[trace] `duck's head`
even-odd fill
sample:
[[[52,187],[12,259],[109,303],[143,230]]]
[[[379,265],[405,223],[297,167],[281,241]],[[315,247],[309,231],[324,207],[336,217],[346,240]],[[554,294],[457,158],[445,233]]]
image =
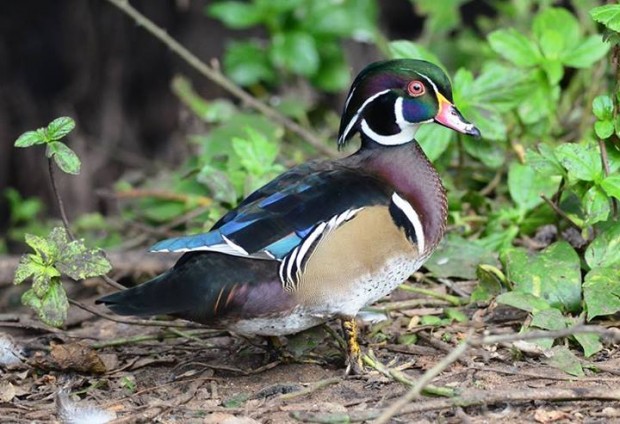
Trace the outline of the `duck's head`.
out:
[[[356,132],[360,132],[364,141],[369,141],[384,145],[399,145],[412,141],[417,129],[421,124],[434,122],[464,134],[479,136],[480,132],[473,124],[467,121],[453,104],[451,84],[447,76],[438,66],[426,61],[409,59],[401,59],[373,63],[360,72],[354,81],[344,106],[339,133],[338,144],[341,148]]]

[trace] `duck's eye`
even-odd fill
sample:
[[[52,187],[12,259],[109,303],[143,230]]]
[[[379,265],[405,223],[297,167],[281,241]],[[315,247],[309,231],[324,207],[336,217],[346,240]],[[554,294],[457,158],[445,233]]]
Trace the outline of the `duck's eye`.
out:
[[[418,80],[410,81],[407,87],[408,94],[414,97],[422,96],[425,92],[425,87],[422,82]]]

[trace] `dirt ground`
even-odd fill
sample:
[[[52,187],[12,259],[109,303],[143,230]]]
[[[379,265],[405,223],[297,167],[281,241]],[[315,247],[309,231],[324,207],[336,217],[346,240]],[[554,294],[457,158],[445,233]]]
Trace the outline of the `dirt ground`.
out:
[[[113,322],[72,307],[66,329],[54,331],[36,321],[29,312],[20,308],[0,316],[0,385],[0,423],[86,422],[81,413],[112,419],[117,423],[309,423],[370,422],[407,392],[411,384],[446,356],[470,328],[497,334],[517,332],[525,316],[507,308],[464,308],[469,322],[438,327],[419,325],[419,316],[440,315],[446,305],[432,299],[412,299],[410,294],[398,291],[377,306],[393,310],[389,320],[366,327],[362,347],[379,362],[363,376],[345,378],[342,353],[335,335],[338,327],[335,322],[329,329],[319,328],[285,339],[284,358],[267,349],[265,340],[234,337],[217,330],[180,328],[165,329]],[[544,353],[525,353],[508,344],[471,349],[432,382],[437,392],[452,396],[425,396],[410,403],[390,423],[525,423],[620,423],[620,353],[617,345],[607,344],[604,350],[583,362],[585,376],[577,378],[548,365]],[[92,305],[94,295],[80,299],[83,304]],[[10,366],[11,353],[22,358]],[[573,352],[583,358],[577,347],[570,345]]]

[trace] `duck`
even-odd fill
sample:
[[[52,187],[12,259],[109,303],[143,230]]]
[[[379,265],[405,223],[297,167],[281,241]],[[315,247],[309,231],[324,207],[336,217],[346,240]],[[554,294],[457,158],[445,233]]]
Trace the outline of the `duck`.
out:
[[[414,137],[421,125],[440,125],[462,134],[480,137],[480,131],[462,116],[453,101],[451,83],[445,72],[434,63],[413,59],[398,59],[375,62],[365,67],[354,80],[344,104],[337,141],[340,150],[359,133],[360,147],[349,156],[332,160],[313,160],[290,169],[254,192],[226,214],[206,233],[173,238],[157,242],[151,252],[185,252],[171,269],[143,284],[99,298],[96,302],[105,305],[115,314],[139,316],[169,315],[246,336],[277,337],[291,335],[336,319],[340,320],[346,343],[346,374],[364,373],[356,316],[361,309],[389,294],[421,267],[438,245],[446,230],[447,212],[446,191],[436,170]]]

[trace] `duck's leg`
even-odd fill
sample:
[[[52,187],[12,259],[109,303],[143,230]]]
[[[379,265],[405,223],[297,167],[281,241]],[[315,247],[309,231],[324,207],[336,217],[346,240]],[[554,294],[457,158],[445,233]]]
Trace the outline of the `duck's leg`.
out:
[[[344,336],[347,346],[346,375],[360,375],[364,374],[364,369],[362,359],[361,351],[358,339],[358,328],[355,317],[343,317],[341,320]]]

